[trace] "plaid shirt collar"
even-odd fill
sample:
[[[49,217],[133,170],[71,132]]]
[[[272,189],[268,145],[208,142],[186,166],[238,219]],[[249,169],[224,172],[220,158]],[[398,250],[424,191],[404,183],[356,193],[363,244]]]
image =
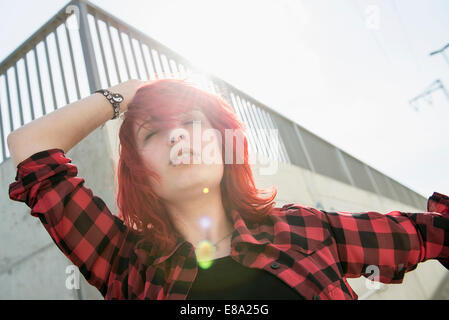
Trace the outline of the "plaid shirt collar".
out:
[[[232,233],[231,246],[231,256],[237,259],[239,253],[235,248],[239,247],[238,243],[246,243],[252,245],[266,245],[270,242],[265,238],[261,240],[257,240],[259,237],[257,232],[251,232],[244,220],[239,213],[238,210],[232,209],[230,215],[233,222],[234,232]],[[181,236],[177,237],[176,245],[172,248],[165,251],[157,258],[150,262],[151,257],[148,253],[151,246],[146,239],[142,239],[137,242],[135,248],[136,254],[142,259],[144,259],[145,264],[154,266],[164,262],[170,258],[185,244],[189,244],[190,243]],[[279,208],[275,208],[272,210],[279,210]]]

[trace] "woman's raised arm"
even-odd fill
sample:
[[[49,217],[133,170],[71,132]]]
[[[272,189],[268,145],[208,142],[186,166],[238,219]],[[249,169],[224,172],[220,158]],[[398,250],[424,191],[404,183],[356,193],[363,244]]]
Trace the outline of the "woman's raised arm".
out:
[[[66,153],[97,128],[108,120],[112,118],[114,114],[111,104],[100,94],[92,94],[92,95],[58,109],[15,130],[8,135],[7,140],[8,147],[15,167],[21,162],[37,152],[54,148],[61,149]],[[129,80],[107,89],[115,93],[119,93],[124,97],[124,101],[120,103],[120,112],[126,111],[129,102],[143,82],[139,80]]]

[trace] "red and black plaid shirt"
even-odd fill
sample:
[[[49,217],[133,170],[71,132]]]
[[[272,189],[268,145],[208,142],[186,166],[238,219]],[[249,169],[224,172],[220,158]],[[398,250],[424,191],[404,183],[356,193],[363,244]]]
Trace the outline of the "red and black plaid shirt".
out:
[[[367,266],[378,267],[379,282],[388,283],[402,283],[405,272],[415,269],[418,263],[430,259],[437,259],[449,270],[449,197],[435,192],[429,199],[426,213],[410,213],[395,211],[384,214],[370,211],[358,213],[328,212],[295,203],[273,209],[271,215],[261,224],[251,224],[244,221],[237,211],[231,212],[235,230],[232,236],[231,249],[232,258],[246,267],[266,270],[294,289],[306,299],[358,299],[345,279],[349,277],[370,276],[372,271]],[[105,299],[185,299],[197,274],[198,267],[193,245],[180,237],[175,248],[171,251],[151,256],[153,245],[139,236],[110,211],[103,201],[94,195],[90,189],[84,186],[84,179],[77,176],[77,168],[61,149],[51,149],[37,153],[17,165],[16,181],[9,185],[10,199],[25,202],[31,209],[31,215],[38,217],[58,247],[79,269],[88,282],[99,289]]]

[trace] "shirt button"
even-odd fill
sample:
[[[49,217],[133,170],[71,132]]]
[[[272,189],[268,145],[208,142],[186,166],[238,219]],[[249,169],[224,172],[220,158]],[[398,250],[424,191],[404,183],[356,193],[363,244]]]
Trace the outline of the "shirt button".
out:
[[[271,268],[274,269],[278,269],[279,268],[279,264],[277,262],[273,262],[272,264],[271,262]]]

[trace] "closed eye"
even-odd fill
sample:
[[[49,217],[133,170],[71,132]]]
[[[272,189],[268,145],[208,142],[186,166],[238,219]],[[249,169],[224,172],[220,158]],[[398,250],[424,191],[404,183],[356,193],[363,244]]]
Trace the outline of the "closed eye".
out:
[[[157,131],[151,133],[145,137],[144,141],[148,140],[150,137],[157,133]]]
[[[147,135],[144,139],[144,141],[148,140],[152,136],[158,132],[159,131],[155,131]],[[196,122],[200,122],[201,124],[201,120],[190,120],[188,121],[183,123],[183,125],[190,124]]]
[[[201,120],[190,120],[186,122],[185,121],[184,125],[187,124],[193,123],[196,122],[201,122]]]
[[[201,120],[190,120],[188,121],[183,123],[183,125],[192,124],[196,122],[201,123]]]

